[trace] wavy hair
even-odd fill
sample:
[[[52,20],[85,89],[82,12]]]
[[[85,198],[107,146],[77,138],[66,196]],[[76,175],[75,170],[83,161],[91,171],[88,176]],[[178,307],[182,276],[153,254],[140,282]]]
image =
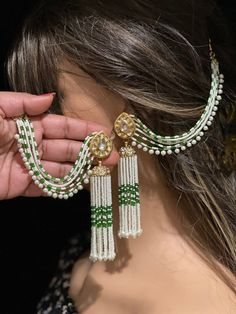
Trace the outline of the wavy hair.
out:
[[[63,94],[58,88],[58,77],[62,60],[66,60],[82,69],[104,87],[122,96],[140,119],[154,131],[164,135],[176,135],[190,129],[200,117],[208,99],[211,81],[211,72],[208,45],[209,37],[213,43],[213,47],[220,64],[221,72],[225,74],[224,94],[221,103],[222,113],[229,104],[235,106],[236,72],[232,65],[235,58],[235,52],[232,48],[233,43],[223,17],[219,15],[216,5],[210,1],[170,0],[121,0],[117,1],[99,0],[82,0],[60,1],[43,2],[26,20],[24,26],[9,56],[7,67],[10,84],[15,91],[24,91],[39,94],[52,90],[57,91],[58,97],[54,100],[53,111],[61,113],[60,104]],[[234,292],[236,292],[232,275],[236,276],[236,202],[235,173],[224,173],[221,163],[224,147],[224,131],[218,114],[214,123],[201,142],[197,145],[178,155],[171,155],[158,160],[170,184],[186,198],[190,205],[187,212],[182,213],[188,233],[191,229],[191,239],[201,254],[217,272]],[[223,270],[220,265],[224,265],[227,271]]]

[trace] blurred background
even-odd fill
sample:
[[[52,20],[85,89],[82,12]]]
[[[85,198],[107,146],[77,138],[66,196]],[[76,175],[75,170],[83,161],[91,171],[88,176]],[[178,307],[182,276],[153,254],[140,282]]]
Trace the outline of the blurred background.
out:
[[[84,190],[80,194],[67,201],[55,200],[47,198],[21,198],[5,201],[0,201],[1,216],[0,225],[1,234],[0,239],[1,280],[2,292],[0,295],[0,312],[3,314],[30,314],[34,313],[35,305],[46,288],[51,277],[56,267],[59,253],[70,236],[89,228],[89,196]],[[29,14],[37,1],[19,1],[15,3],[5,2],[1,9],[0,30],[0,91],[9,90],[5,75],[4,64],[8,52],[14,40],[21,28],[24,18]],[[232,23],[232,28],[236,26],[235,18],[236,14],[236,2],[232,0],[226,0],[222,1],[218,1],[221,9],[227,17],[228,21]]]

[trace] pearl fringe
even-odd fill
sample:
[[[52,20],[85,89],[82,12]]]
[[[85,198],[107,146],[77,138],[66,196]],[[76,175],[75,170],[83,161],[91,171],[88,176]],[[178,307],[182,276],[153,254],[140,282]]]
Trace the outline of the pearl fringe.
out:
[[[113,225],[106,226],[107,220],[112,220],[112,215],[106,214],[100,212],[101,207],[112,207],[111,182],[111,175],[101,176],[96,176],[92,175],[90,179],[90,190],[91,204],[91,208],[94,208],[92,215],[91,240],[91,245],[90,258],[93,262],[97,261],[101,261],[114,260],[115,256],[115,249],[113,231]]]
[[[139,184],[138,177],[138,172],[137,155],[135,154],[128,157],[121,157],[118,164],[118,182],[119,188],[128,189],[124,192],[119,192],[119,229],[118,236],[121,238],[127,238],[130,236],[134,237],[140,236],[142,232],[140,218],[140,208],[139,189],[138,184]],[[136,185],[138,188],[133,195],[128,188],[130,187],[134,189]]]

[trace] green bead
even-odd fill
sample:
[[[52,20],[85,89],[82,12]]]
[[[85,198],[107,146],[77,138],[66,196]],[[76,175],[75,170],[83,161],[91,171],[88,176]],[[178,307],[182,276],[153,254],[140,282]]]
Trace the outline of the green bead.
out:
[[[28,160],[31,156],[31,154],[27,152],[26,151],[25,155]]]

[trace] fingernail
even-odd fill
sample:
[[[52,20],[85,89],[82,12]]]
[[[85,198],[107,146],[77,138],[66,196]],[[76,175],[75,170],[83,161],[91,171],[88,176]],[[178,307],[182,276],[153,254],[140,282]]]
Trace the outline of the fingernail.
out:
[[[46,97],[51,96],[55,97],[56,93],[54,92],[50,92],[52,93],[47,93],[39,95],[40,96],[45,96]]]

